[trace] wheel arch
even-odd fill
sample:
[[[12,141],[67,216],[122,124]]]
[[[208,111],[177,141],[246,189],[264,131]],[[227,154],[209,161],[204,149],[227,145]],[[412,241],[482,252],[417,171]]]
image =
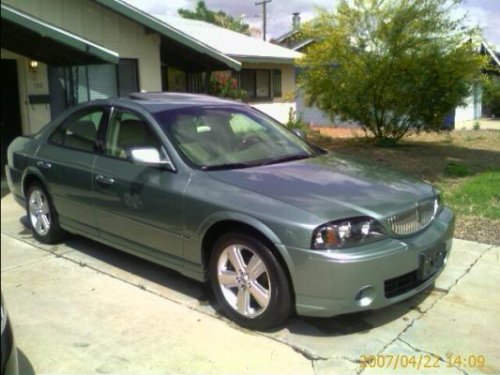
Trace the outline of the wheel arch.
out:
[[[204,224],[200,237],[201,241],[200,245],[202,266],[205,277],[205,281],[209,279],[209,265],[211,253],[217,239],[224,234],[230,232],[240,232],[250,234],[254,236],[266,244],[276,257],[286,274],[291,290],[292,298],[294,298],[294,278],[295,274],[292,260],[278,236],[266,225],[252,217],[236,213],[232,213],[227,215],[217,215]]]
[[[27,196],[26,195],[28,187],[34,182],[37,181],[42,184],[49,194],[51,193],[48,187],[48,185],[42,173],[37,170],[38,169],[32,168],[28,168],[24,173],[22,179],[21,187],[22,189],[23,196],[26,200]]]

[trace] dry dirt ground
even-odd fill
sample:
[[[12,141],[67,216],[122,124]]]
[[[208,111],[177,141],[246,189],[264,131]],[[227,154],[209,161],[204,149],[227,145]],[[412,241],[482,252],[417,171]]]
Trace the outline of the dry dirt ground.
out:
[[[403,138],[396,147],[378,147],[359,129],[313,127],[309,137],[311,142],[327,149],[350,155],[369,162],[389,167],[412,175],[436,185],[444,193],[445,197],[453,198],[453,194],[465,183],[481,173],[494,171],[500,173],[500,130],[457,130],[449,132],[412,134]],[[465,207],[455,207],[451,206],[462,213],[457,216],[456,237],[491,244],[500,244],[500,220],[483,215],[480,209],[469,209]],[[496,194],[492,203],[495,210],[500,210],[500,195]],[[500,212],[497,211],[496,218],[500,217]],[[500,186],[496,190],[500,191]]]

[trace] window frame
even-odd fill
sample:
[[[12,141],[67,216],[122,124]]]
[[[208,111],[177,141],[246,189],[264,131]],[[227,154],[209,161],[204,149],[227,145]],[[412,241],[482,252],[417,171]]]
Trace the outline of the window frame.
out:
[[[277,98],[282,98],[282,69],[271,68],[267,69],[249,68],[244,68],[237,74],[239,88],[245,90],[242,86],[242,72],[248,72],[252,73],[253,89],[254,95],[247,98],[253,101],[272,101]],[[269,75],[268,82],[269,92],[269,96],[265,97],[261,97],[257,96],[257,71],[265,71]],[[275,76],[279,76],[280,78],[279,92],[275,92],[276,88],[274,84],[275,80]]]
[[[168,159],[175,170],[165,169],[165,170],[173,173],[177,173],[177,168],[164,143],[155,128],[151,123],[141,112],[126,106],[118,105],[111,105],[108,109],[108,114],[106,123],[100,128],[97,136],[99,145],[99,152],[100,156],[113,159],[119,161],[130,163],[129,159],[115,156],[106,153],[106,143],[108,130],[110,126],[111,120],[115,112],[115,111],[128,112],[136,116],[144,122],[151,132],[153,136],[157,139],[160,146],[160,153],[163,153]]]
[[[57,125],[55,129],[51,132],[47,138],[47,143],[51,145],[67,149],[81,152],[89,154],[97,154],[101,153],[99,141],[99,136],[102,129],[107,126],[107,123],[109,119],[109,108],[105,105],[96,105],[83,108],[77,110],[71,114]],[[98,125],[96,132],[96,136],[94,142],[93,150],[91,151],[86,150],[70,146],[65,145],[64,138],[63,139],[63,143],[57,143],[52,140],[52,138],[58,131],[63,130],[65,131],[66,127],[73,121],[78,118],[80,118],[98,110],[102,110],[102,116]]]

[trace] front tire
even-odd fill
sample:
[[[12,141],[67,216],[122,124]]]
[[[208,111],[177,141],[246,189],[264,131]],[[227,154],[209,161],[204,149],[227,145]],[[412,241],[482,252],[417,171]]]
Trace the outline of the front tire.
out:
[[[59,224],[58,217],[49,194],[43,185],[38,182],[34,182],[28,188],[27,193],[26,208],[29,226],[31,228],[34,238],[43,243],[50,244],[60,241],[63,237],[64,233]]]
[[[277,325],[284,321],[290,314],[292,308],[290,286],[286,275],[280,263],[269,247],[262,242],[244,233],[233,232],[223,235],[216,243],[212,252],[210,263],[210,279],[211,285],[218,302],[226,316],[241,326],[252,329],[263,330]]]

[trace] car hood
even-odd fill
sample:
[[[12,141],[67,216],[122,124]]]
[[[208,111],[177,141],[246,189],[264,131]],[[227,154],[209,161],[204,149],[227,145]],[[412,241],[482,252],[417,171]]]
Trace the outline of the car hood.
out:
[[[298,161],[248,168],[208,172],[215,179],[242,189],[267,196],[310,212],[327,220],[333,220],[350,216],[365,215],[380,219],[414,206],[416,202],[434,196],[435,192],[431,186],[416,179],[388,169],[356,161],[351,158],[333,153]]]

